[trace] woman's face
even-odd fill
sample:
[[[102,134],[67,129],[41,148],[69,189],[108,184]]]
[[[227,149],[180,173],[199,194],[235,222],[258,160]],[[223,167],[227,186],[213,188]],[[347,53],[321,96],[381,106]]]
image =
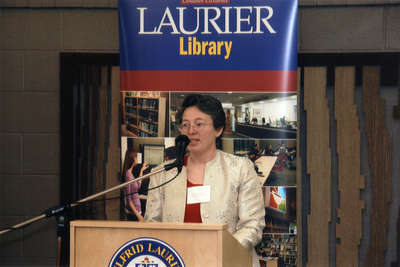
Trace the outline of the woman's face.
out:
[[[204,153],[215,149],[216,143],[216,138],[222,134],[222,126],[220,129],[216,130],[213,125],[213,121],[211,116],[199,110],[196,106],[186,108],[184,112],[182,117],[181,134],[187,135],[190,141],[190,142],[187,148],[189,152],[196,153]]]
[[[133,160],[132,166],[130,167],[135,167],[133,166],[137,165],[137,160],[138,162],[137,158],[137,154],[135,155],[136,154],[132,154]]]

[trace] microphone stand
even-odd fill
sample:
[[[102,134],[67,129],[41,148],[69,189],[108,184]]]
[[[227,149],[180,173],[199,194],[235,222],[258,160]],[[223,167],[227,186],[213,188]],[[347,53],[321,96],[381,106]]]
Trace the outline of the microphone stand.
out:
[[[140,181],[158,173],[169,170],[176,167],[178,171],[178,175],[180,173],[184,164],[184,157],[186,152],[186,148],[190,142],[189,138],[184,135],[179,135],[175,141],[176,149],[177,147],[176,159],[174,162],[167,164],[154,171],[142,176],[105,190],[82,199],[70,204],[56,206],[46,210],[40,215],[0,231],[0,236],[8,232],[19,229],[23,227],[48,217],[56,216],[57,226],[57,241],[58,245],[57,266],[58,267],[60,266],[61,244],[63,233],[66,225],[68,225],[68,220],[65,214],[68,211],[72,208],[80,205],[86,202],[90,201],[113,191],[119,189],[123,188],[130,184],[135,182]]]
[[[164,166],[159,169],[137,178],[105,190],[82,199],[70,204],[56,206],[46,210],[40,215],[0,231],[0,236],[8,232],[16,230],[33,223],[49,217],[56,216],[57,224],[57,237],[58,249],[57,266],[60,266],[60,262],[62,233],[65,228],[66,221],[67,221],[66,217],[64,213],[73,208],[111,192],[115,190],[123,188],[134,182],[140,181],[158,173],[169,170],[175,167],[178,167],[178,171],[180,172],[182,166],[178,160],[174,162]]]
[[[55,216],[62,213],[68,209],[75,207],[104,195],[118,189],[121,189],[134,182],[140,181],[149,177],[150,176],[160,173],[160,172],[170,170],[164,167],[155,171],[134,179],[113,187],[92,195],[82,199],[70,204],[62,205],[53,207],[46,210],[40,215],[10,227],[4,230],[0,231],[0,235],[4,234],[11,231],[16,230],[30,224],[38,221],[47,217]]]

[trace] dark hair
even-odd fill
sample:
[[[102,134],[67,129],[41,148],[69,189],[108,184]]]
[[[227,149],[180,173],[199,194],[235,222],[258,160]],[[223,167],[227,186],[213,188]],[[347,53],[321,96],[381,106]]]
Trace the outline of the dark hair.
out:
[[[143,164],[139,164],[135,165],[132,169],[132,175],[136,178],[138,178],[140,175],[140,171],[142,167]]]
[[[134,162],[136,157],[137,157],[137,152],[134,152],[128,149],[125,154],[125,157],[123,167],[123,171],[122,175],[123,179],[122,178],[123,182],[125,179],[126,171],[131,168]]]
[[[188,108],[194,106],[204,113],[212,117],[214,129],[218,130],[222,127],[223,129],[222,134],[216,140],[220,139],[222,135],[225,128],[226,122],[225,112],[224,111],[221,102],[217,99],[213,97],[208,95],[195,94],[191,94],[186,96],[182,104],[182,106],[178,116],[179,123],[182,123],[182,119],[184,111]]]

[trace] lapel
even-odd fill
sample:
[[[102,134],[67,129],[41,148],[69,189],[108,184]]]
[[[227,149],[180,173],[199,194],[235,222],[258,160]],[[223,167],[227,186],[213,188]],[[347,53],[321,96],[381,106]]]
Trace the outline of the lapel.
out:
[[[200,207],[201,211],[201,214],[203,214],[208,217],[203,218],[203,215],[202,217],[203,223],[205,222],[209,222],[210,220],[210,213],[214,208],[215,210],[215,201],[217,201],[216,197],[217,197],[218,193],[215,191],[218,191],[219,185],[218,176],[220,169],[218,165],[221,156],[219,151],[218,149],[215,158],[211,161],[207,163],[204,176],[204,180],[203,185],[210,185],[210,202],[205,203],[201,203]]]
[[[217,150],[216,155],[213,160],[212,160],[206,164],[203,184],[206,185],[211,185],[211,186],[215,183],[214,179],[215,180],[216,173],[215,172],[219,169],[214,167],[213,166],[219,162],[220,154],[219,150]]]

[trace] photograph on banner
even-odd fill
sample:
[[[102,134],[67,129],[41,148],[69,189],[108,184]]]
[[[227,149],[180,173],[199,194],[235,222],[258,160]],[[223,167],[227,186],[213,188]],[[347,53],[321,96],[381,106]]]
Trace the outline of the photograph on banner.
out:
[[[296,164],[297,146],[296,139],[283,140],[267,139],[259,139],[259,146],[261,153],[261,155],[255,162],[259,169],[265,169],[273,164],[272,168],[269,172],[266,181],[262,184],[265,186],[296,186]]]
[[[121,137],[121,182],[125,182],[151,172],[154,168],[164,162],[175,158],[174,139],[172,138],[144,137],[125,137]],[[127,220],[132,217],[132,209],[129,204],[129,200],[135,202],[135,207],[141,214],[144,218],[149,180],[148,178],[141,181],[133,183],[123,190],[124,198],[124,213]]]
[[[121,91],[121,114],[122,118],[121,123],[121,136],[142,137],[160,137],[169,136],[169,124],[168,122],[169,118],[168,114],[169,96],[169,92],[149,91]]]
[[[179,110],[184,98],[189,94],[198,93],[212,96],[216,98],[221,102],[226,114],[226,127],[223,136],[225,138],[248,138],[271,139],[295,139],[297,128],[297,97],[296,93],[285,93],[229,92],[170,92],[170,136],[176,136],[180,134],[178,129],[179,119],[177,117]]]
[[[263,189],[265,208],[266,211],[265,220],[266,225],[263,231],[265,233],[289,233],[293,234],[297,233],[296,218],[296,187],[278,186],[264,186]]]
[[[261,184],[265,186],[296,186],[296,139],[290,139],[286,140],[280,139],[264,139],[242,138],[222,138],[222,143],[219,148],[226,152],[240,156],[248,157],[255,164],[255,169],[260,179]]]
[[[262,266],[283,266],[287,267],[296,266],[297,252],[297,234],[263,234],[262,241],[256,246],[256,251],[262,263],[263,262],[267,264]]]

